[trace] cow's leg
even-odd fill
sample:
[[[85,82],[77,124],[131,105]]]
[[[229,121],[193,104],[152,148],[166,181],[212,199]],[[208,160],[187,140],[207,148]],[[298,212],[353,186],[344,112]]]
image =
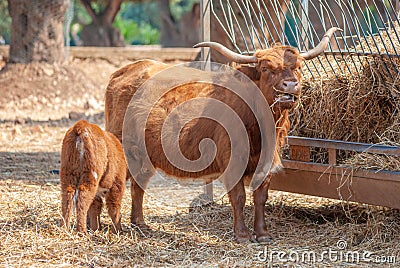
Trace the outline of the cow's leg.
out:
[[[89,225],[91,230],[95,231],[101,228],[100,223],[100,216],[102,208],[103,202],[102,198],[101,197],[96,195],[91,205],[90,206],[88,213],[88,217]]]
[[[254,230],[256,234],[256,238],[258,242],[269,242],[271,239],[267,231],[265,220],[265,216],[264,212],[265,206],[268,196],[268,190],[270,182],[271,176],[272,175],[268,175],[264,182],[255,190],[253,194],[254,202]]]
[[[235,238],[240,243],[246,242],[253,239],[253,238],[245,224],[244,217],[244,209],[246,197],[243,180],[242,178],[228,193],[229,199],[232,207],[233,213],[233,217],[234,223],[233,223]]]
[[[144,228],[147,228],[147,225],[145,223],[143,215],[143,206],[144,188],[143,190],[131,176],[131,195],[132,201],[131,220],[131,224],[134,225]]]
[[[83,233],[87,233],[87,216],[89,208],[93,201],[95,197],[97,190],[97,186],[89,183],[87,184],[81,184],[78,188],[77,200],[76,204],[77,218],[77,232]]]
[[[109,192],[107,193],[106,198],[106,202],[108,210],[108,213],[113,223],[113,226],[112,231],[115,233],[120,232],[122,231],[121,220],[121,216],[120,212],[123,194],[124,194],[124,185],[120,185],[116,184],[111,187],[111,188]]]
[[[68,230],[70,227],[70,222],[74,205],[74,197],[76,189],[73,186],[69,185],[62,184],[62,190],[61,188],[62,194],[62,222],[62,226],[65,226]]]

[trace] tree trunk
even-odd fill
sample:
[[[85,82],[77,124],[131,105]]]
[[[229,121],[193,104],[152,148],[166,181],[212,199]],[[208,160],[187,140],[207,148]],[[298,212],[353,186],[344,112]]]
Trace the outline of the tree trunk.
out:
[[[88,25],[83,26],[81,34],[81,39],[84,46],[111,46],[120,47],[125,46],[124,38],[118,29],[114,28],[113,23],[116,16],[120,9],[123,0],[110,0],[105,10],[99,14],[96,14],[90,3],[90,1],[86,0],[81,0],[81,2],[92,19],[92,23]]]
[[[163,47],[176,47],[183,46],[180,33],[179,28],[171,13],[169,0],[158,0],[158,5],[161,22],[160,37],[160,42]]]
[[[81,34],[81,40],[83,45],[86,46],[112,47],[121,47],[125,46],[124,39],[118,29],[114,28],[112,24],[105,23],[100,20],[95,20],[91,24],[83,26]]]
[[[64,15],[69,4],[69,0],[38,0],[34,1],[26,0],[8,0],[8,6],[9,12],[12,22],[9,62],[14,63],[46,62],[51,63],[60,63],[65,60],[63,30],[63,25]]]

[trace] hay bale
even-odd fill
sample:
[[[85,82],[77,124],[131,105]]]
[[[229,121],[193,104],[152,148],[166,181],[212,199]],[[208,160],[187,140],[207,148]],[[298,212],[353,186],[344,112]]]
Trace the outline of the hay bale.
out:
[[[304,78],[301,102],[292,115],[292,130],[291,135],[367,143],[379,143],[393,145],[400,145],[400,75],[400,59],[384,57],[348,55],[344,57],[337,57],[339,64],[330,56],[321,56],[311,64],[309,68],[304,67]],[[400,44],[393,29],[389,33],[381,32],[382,39],[373,36],[363,40],[356,50],[361,52],[361,47],[370,47],[372,52],[396,54]],[[399,170],[400,162],[398,158],[389,157],[385,158],[363,154],[357,154],[351,159],[344,159],[343,162],[349,164],[366,168],[370,167],[385,169]],[[324,68],[328,70],[322,77],[313,77],[311,73],[316,69],[322,70]],[[334,69],[342,71],[340,75],[335,74]],[[390,42],[389,37],[393,42],[393,46],[389,46]],[[396,31],[400,32],[400,27],[396,27]]]

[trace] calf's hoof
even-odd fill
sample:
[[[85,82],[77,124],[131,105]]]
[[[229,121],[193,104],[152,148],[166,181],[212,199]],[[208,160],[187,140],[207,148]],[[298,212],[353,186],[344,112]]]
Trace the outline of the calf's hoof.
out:
[[[147,224],[143,222],[144,223],[131,223],[131,227],[135,229],[138,229],[142,231],[150,230],[151,229]]]

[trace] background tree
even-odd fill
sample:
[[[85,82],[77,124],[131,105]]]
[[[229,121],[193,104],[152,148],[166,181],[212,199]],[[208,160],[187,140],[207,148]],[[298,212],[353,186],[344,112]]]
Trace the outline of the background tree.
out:
[[[199,10],[194,9],[200,5],[195,5],[193,4],[199,1],[193,0],[183,0],[179,1],[167,0],[157,0],[160,17],[160,44],[164,47],[184,47],[191,46],[194,44],[193,40],[197,40],[198,31],[197,26],[199,18],[194,16],[199,16]]]
[[[11,36],[9,58],[9,63],[28,63],[36,61],[39,62],[58,63],[64,61],[64,52],[63,25],[64,15],[68,7],[69,0],[38,0],[34,1],[26,0],[8,0],[8,8],[11,19]]]
[[[9,44],[11,35],[11,19],[8,13],[8,5],[7,1],[3,1],[0,1],[0,19],[1,17],[0,24],[0,45],[5,43]]]
[[[112,25],[121,7],[123,0],[80,0],[81,3],[84,7],[89,15],[91,19],[91,23],[83,26],[81,34],[81,39],[84,46],[125,46],[124,40],[119,30]]]

